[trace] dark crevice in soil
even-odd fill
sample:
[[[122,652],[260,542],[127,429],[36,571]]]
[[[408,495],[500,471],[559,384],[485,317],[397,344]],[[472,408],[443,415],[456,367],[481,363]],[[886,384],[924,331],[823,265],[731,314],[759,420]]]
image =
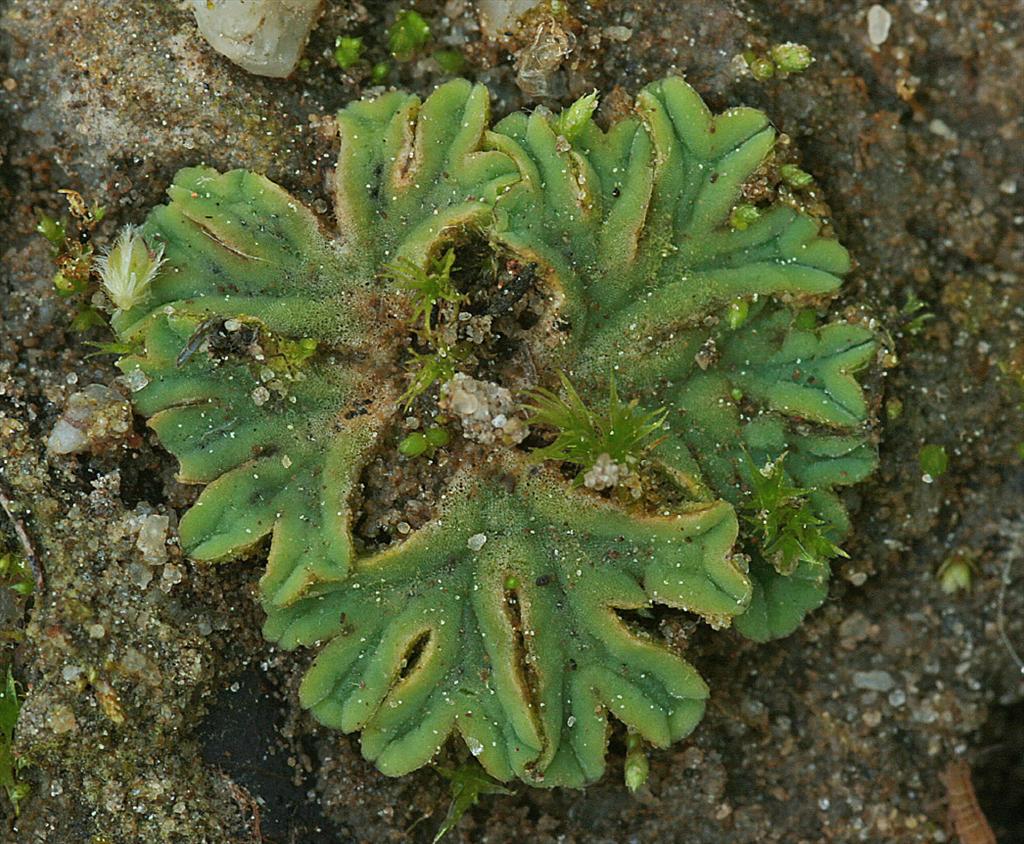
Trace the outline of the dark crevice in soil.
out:
[[[139,504],[144,502],[154,507],[164,504],[167,500],[164,482],[168,463],[173,465],[163,453],[155,454],[149,448],[132,451],[122,459],[119,466],[121,474],[121,500],[126,508],[133,509]],[[142,427],[137,418],[136,430]]]
[[[204,760],[220,769],[258,803],[259,825],[263,844],[289,844],[300,841],[304,844],[335,844],[341,839],[337,828],[324,817],[318,804],[307,797],[315,783],[312,778],[290,763],[290,753],[278,732],[283,719],[277,692],[264,672],[257,668],[250,668],[218,696],[197,732],[203,741],[202,754]],[[249,803],[240,790],[242,803]],[[247,813],[247,823],[251,823],[251,813]]]
[[[1020,729],[1024,721],[1024,700],[1011,705],[993,707],[990,715],[981,730],[977,743],[979,749],[973,774],[976,793],[980,805],[1000,842],[1024,841],[1024,730]]]

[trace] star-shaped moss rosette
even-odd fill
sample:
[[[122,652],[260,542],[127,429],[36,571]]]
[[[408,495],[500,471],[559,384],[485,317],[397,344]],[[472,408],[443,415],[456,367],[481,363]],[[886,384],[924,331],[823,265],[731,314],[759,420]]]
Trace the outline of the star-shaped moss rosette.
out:
[[[142,301],[113,317],[120,341],[139,349],[119,362],[134,386],[136,406],[180,463],[180,478],[206,487],[179,524],[182,546],[197,561],[235,558],[270,536],[267,569],[260,586],[268,637],[284,646],[321,648],[299,691],[302,703],[327,725],[362,733],[363,752],[387,774],[400,775],[427,763],[455,731],[492,776],[540,785],[583,785],[602,776],[610,714],[659,748],[688,734],[701,718],[708,690],[695,670],[644,628],[653,604],[686,610],[720,627],[733,621],[755,639],[786,633],[824,597],[828,563],[816,558],[778,567],[741,517],[751,499],[750,466],[774,460],[805,493],[817,526],[837,542],[849,526],[833,488],[865,477],[875,462],[864,432],[866,402],[850,374],[873,354],[869,332],[844,323],[818,327],[811,311],[837,289],[848,258],[836,241],[819,238],[816,223],[788,207],[772,208],[741,232],[727,225],[741,188],[772,148],[773,132],[761,113],[735,109],[715,119],[688,85],[672,78],[644,89],[633,118],[603,134],[590,119],[513,115],[489,130],[487,91],[460,80],[443,86],[424,101],[398,92],[351,105],[338,116],[342,147],[336,175],[338,233],[328,233],[309,210],[261,175],[183,169],[142,233],[166,261]],[[438,382],[410,397],[410,363],[438,353],[446,336],[462,350],[447,359],[465,383],[557,389],[563,372],[594,406],[606,400],[613,371],[619,394],[665,423],[633,470],[643,477],[638,498],[599,492],[572,483],[580,468],[532,458],[544,430],[519,443],[442,433],[429,455],[397,445],[410,412],[456,429]],[[430,517],[383,538],[364,529],[374,490],[366,472],[375,461],[394,477],[428,466]],[[425,312],[393,270],[449,273],[453,248],[458,295]],[[471,350],[455,333],[464,318],[485,335],[493,315],[498,330]],[[502,323],[507,303],[530,295],[530,313]]]

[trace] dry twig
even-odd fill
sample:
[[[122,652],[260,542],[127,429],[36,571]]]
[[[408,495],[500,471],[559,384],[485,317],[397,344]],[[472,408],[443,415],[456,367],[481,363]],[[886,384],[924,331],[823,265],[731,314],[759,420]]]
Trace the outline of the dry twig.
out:
[[[256,844],[263,844],[264,840],[261,828],[261,819],[259,805],[257,801],[247,789],[236,783],[226,774],[221,774],[228,788],[242,813],[243,821],[249,823],[250,827],[251,840]],[[250,823],[247,817],[247,813],[252,818]]]
[[[997,602],[997,629],[1002,642],[1023,675],[1024,673],[1024,661],[1019,654],[1010,640],[1006,631],[1005,620],[1005,600],[1007,589],[1011,581],[1010,573],[1012,557],[1008,555],[1002,570],[1000,586]]]
[[[949,763],[940,777],[947,791],[949,818],[961,844],[997,844],[995,836],[977,800],[971,777],[971,768],[966,761],[958,760]]]

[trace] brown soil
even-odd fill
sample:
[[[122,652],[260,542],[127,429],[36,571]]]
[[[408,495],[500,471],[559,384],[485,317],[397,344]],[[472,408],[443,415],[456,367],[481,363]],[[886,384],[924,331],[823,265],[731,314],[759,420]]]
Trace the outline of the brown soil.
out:
[[[1023,840],[1024,675],[1010,650],[1024,651],[1024,476],[1020,375],[1024,367],[1022,25],[1018,5],[1007,0],[917,0],[883,3],[894,18],[888,39],[876,49],[867,40],[867,3],[608,0],[569,5],[573,51],[547,81],[553,108],[597,88],[607,120],[647,81],[682,72],[716,110],[741,103],[762,108],[793,142],[788,152],[823,188],[835,230],[859,262],[836,309],[867,310],[892,337],[899,361],[881,384],[890,414],[881,421],[881,469],[848,497],[855,528],[826,603],[792,637],[765,645],[664,620],[714,690],[708,715],[690,740],[651,756],[651,780],[635,797],[621,786],[622,736],[615,736],[607,778],[584,792],[519,789],[513,797],[488,797],[466,815],[451,841],[922,842],[950,841],[941,773],[954,758],[971,762],[981,805],[1002,841]],[[15,819],[7,802],[0,841],[59,843],[429,841],[448,807],[447,784],[431,770],[389,780],[360,758],[357,739],[323,729],[296,706],[296,686],[310,655],[282,653],[262,641],[255,594],[259,558],[218,567],[192,565],[173,545],[161,565],[144,565],[135,542],[141,518],[169,515],[171,534],[192,493],[173,480],[173,462],[142,427],[103,454],[57,458],[44,444],[70,393],[117,377],[110,356],[87,357],[101,330],[71,331],[76,302],[54,295],[49,247],[33,230],[38,214],[63,211],[59,188],[73,188],[110,209],[93,236],[100,245],[124,222],[139,222],[181,166],[200,162],[263,171],[327,217],[327,184],[336,152],[330,114],[369,88],[368,67],[343,74],[330,57],[336,35],[362,34],[372,62],[385,58],[386,28],[400,4],[331,2],[305,53],[309,63],[288,80],[257,79],[223,60],[203,43],[184,5],[126,0],[9,0],[0,3],[0,251],[0,486],[47,568],[48,590],[25,601],[0,588],[0,665],[11,663],[25,698],[16,738],[30,792]],[[495,115],[538,105],[518,88],[512,58],[530,43],[530,34],[501,44],[482,39],[471,2],[422,0],[414,6],[470,61],[466,73],[493,88]],[[787,41],[808,44],[817,60],[805,73],[761,83],[738,71],[734,56]],[[397,65],[388,82],[426,94],[443,75],[426,59]],[[955,554],[974,566],[972,590],[944,595],[935,572]],[[926,442],[947,448],[950,470],[930,483],[923,481],[917,453]],[[918,331],[901,309],[913,295],[935,316]],[[0,514],[0,544],[19,547],[13,521]]]

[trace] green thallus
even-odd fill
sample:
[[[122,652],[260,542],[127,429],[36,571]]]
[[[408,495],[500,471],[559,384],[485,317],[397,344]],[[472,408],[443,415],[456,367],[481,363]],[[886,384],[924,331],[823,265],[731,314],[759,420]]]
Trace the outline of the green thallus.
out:
[[[697,726],[709,692],[695,668],[634,622],[633,613],[661,603],[759,640],[788,634],[827,595],[828,562],[850,525],[837,491],[866,477],[876,465],[867,401],[853,374],[874,356],[874,335],[859,323],[818,319],[849,268],[847,252],[809,217],[784,204],[735,217],[743,188],[773,148],[775,132],[762,112],[737,107],[715,117],[682,79],[665,79],[640,92],[633,115],[602,131],[587,100],[556,116],[516,113],[491,126],[487,89],[457,79],[423,100],[397,91],[350,105],[339,114],[340,155],[335,178],[337,234],[327,232],[314,214],[263,175],[183,169],[139,233],[124,236],[107,291],[119,309],[111,319],[120,343],[137,350],[118,362],[137,388],[133,402],[180,465],[179,478],[205,487],[179,524],[181,546],[196,561],[234,558],[270,539],[261,590],[266,636],[284,648],[318,649],[298,696],[323,724],[361,734],[363,753],[388,775],[401,775],[430,762],[456,733],[491,777],[543,786],[584,786],[604,772],[610,715],[631,731],[626,779],[637,788],[646,774],[642,746],[665,747]],[[471,242],[484,244],[500,268],[530,268],[544,302],[523,334],[548,447],[472,444],[447,422],[451,460],[415,463],[441,486],[433,517],[402,540],[370,548],[355,536],[365,466],[391,448],[412,456],[424,442],[393,439],[421,366],[440,368],[439,310],[461,292],[442,288],[449,254],[473,274]],[[628,502],[572,483],[600,447],[611,455],[628,438],[622,458],[644,477],[644,496]],[[310,354],[274,369],[259,358],[302,341]],[[207,345],[180,361],[182,351],[204,323],[216,328]],[[485,356],[457,363],[486,387]],[[430,383],[454,376],[451,357]],[[385,268],[403,267],[407,283],[396,283]],[[601,422],[615,412],[614,433]]]

